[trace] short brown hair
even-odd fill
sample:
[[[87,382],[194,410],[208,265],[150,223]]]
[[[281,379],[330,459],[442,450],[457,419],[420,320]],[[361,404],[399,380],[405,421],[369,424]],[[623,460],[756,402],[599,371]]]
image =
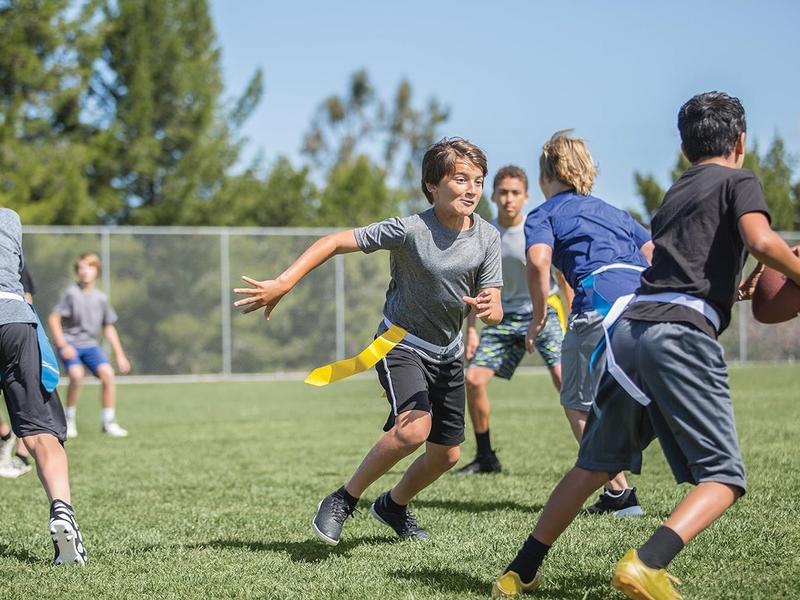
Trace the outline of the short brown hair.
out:
[[[458,159],[466,160],[481,169],[485,177],[488,171],[486,155],[479,147],[462,138],[455,137],[453,138],[444,138],[428,148],[423,158],[422,165],[421,187],[424,194],[429,203],[433,204],[434,200],[432,195],[428,190],[426,184],[438,184],[445,176],[452,175],[455,170],[455,164]]]
[[[85,252],[80,255],[75,259],[74,264],[74,270],[77,274],[78,270],[79,263],[85,261],[96,268],[99,274],[102,268],[102,263],[100,258],[97,253],[91,252]]]
[[[515,178],[522,181],[526,192],[528,191],[528,177],[523,169],[514,165],[507,165],[498,170],[494,178],[493,185],[493,193],[501,181],[506,178]]]
[[[593,159],[584,140],[570,135],[572,130],[562,130],[557,132],[544,144],[539,161],[540,171],[540,178],[546,177],[572,187],[579,195],[587,195],[591,192],[597,172]]]

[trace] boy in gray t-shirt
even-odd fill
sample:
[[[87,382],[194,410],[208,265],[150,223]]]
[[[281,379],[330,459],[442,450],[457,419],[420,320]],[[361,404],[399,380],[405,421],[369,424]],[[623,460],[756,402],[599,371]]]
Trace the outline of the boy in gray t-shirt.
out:
[[[116,422],[115,413],[116,396],[115,391],[115,374],[108,359],[99,344],[99,336],[101,332],[110,343],[121,373],[129,373],[130,365],[122,346],[115,325],[118,318],[105,293],[94,287],[102,266],[97,254],[89,252],[77,257],[74,266],[78,281],[65,289],[52,311],[48,322],[61,360],[67,370],[69,381],[67,396],[67,437],[78,436],[76,421],[77,404],[86,368],[101,381],[101,431],[111,437],[126,437],[129,433]]]
[[[18,214],[8,208],[0,208],[0,373],[3,391],[13,431],[35,458],[39,477],[50,502],[50,518],[48,530],[55,547],[54,564],[86,564],[86,553],[72,507],[67,458],[63,446],[66,436],[65,416],[55,385],[48,390],[42,380],[42,357],[45,350],[50,353],[47,342],[39,340],[37,319],[31,306],[25,302],[20,276],[23,264],[21,223]]]
[[[243,276],[252,288],[235,289],[236,293],[249,296],[234,303],[246,313],[264,307],[267,319],[281,297],[290,291],[304,275],[336,254],[360,251],[390,250],[391,276],[378,337],[399,330],[403,338],[374,365],[391,407],[383,435],[373,447],[347,483],[321,501],[312,525],[314,533],[326,543],[337,545],[344,521],[352,514],[363,491],[396,464],[426,442],[425,452],[408,468],[395,488],[378,496],[371,508],[371,515],[394,530],[403,539],[425,539],[429,536],[406,508],[412,498],[457,463],[464,438],[465,391],[460,330],[465,317],[474,308],[478,317],[488,324],[498,324],[502,318],[500,291],[502,280],[499,235],[496,229],[473,212],[480,200],[487,167],[483,151],[463,139],[445,139],[429,148],[422,163],[422,189],[433,208],[405,218],[393,218],[363,227],[326,236],[315,243],[277,279],[260,282]]]

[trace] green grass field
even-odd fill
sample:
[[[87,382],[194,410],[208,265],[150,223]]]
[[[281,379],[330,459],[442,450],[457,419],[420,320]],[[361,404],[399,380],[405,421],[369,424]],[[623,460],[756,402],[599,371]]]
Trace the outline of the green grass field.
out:
[[[86,389],[79,418],[80,437],[68,444],[75,506],[91,557],[87,568],[50,568],[51,546],[46,530],[47,502],[33,474],[14,481],[0,480],[0,598],[135,598],[483,598],[528,532],[554,484],[573,462],[577,450],[546,374],[534,374],[492,384],[493,439],[507,472],[497,476],[462,478],[448,474],[419,496],[411,506],[433,537],[428,543],[399,542],[368,514],[369,503],[399,477],[406,460],[370,489],[362,500],[361,513],[347,523],[340,546],[328,547],[315,540],[309,527],[319,499],[342,483],[380,432],[388,408],[375,381],[361,380],[315,390],[298,382],[121,386],[119,421],[132,432],[128,440],[106,439],[99,434],[97,388]],[[734,368],[732,383],[739,433],[748,469],[750,493],[674,561],[670,570],[685,581],[680,590],[688,598],[796,598],[800,592],[800,385],[797,366]],[[580,516],[551,552],[544,569],[546,580],[537,597],[591,599],[618,597],[609,584],[613,564],[626,549],[644,541],[688,488],[675,486],[656,443],[647,451],[643,476],[633,478],[648,516],[637,520]],[[475,449],[469,430],[462,459],[470,459]]]

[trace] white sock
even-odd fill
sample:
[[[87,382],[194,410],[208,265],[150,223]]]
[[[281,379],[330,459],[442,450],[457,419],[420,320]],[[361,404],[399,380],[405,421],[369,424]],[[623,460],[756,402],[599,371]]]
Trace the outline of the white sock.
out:
[[[67,406],[65,410],[66,419],[70,422],[74,422],[76,418],[76,415],[77,407],[71,407]]]
[[[613,498],[618,498],[622,496],[625,492],[627,488],[623,490],[616,492],[607,488],[605,490],[605,494]]]
[[[115,408],[103,408],[101,411],[103,424],[108,424],[113,422],[115,418]]]

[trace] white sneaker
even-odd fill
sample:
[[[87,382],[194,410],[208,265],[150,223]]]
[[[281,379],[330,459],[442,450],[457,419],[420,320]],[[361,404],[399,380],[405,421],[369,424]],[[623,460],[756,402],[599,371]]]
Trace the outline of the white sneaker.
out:
[[[87,556],[80,530],[74,516],[72,508],[61,500],[55,500],[51,505],[49,527],[49,532],[53,542],[55,554],[52,565],[85,565],[87,561]]]
[[[127,430],[124,429],[120,426],[114,421],[103,425],[102,432],[111,437],[126,437],[129,435]]]
[[[10,479],[14,479],[27,473],[32,470],[32,466],[26,463],[17,456],[13,456],[7,464],[0,465],[0,477]]]
[[[5,466],[9,465],[14,454],[14,450],[16,439],[15,435],[12,432],[8,440],[0,440],[0,466]]]
[[[78,433],[75,421],[71,421],[67,420],[67,438],[74,438],[78,437]]]

